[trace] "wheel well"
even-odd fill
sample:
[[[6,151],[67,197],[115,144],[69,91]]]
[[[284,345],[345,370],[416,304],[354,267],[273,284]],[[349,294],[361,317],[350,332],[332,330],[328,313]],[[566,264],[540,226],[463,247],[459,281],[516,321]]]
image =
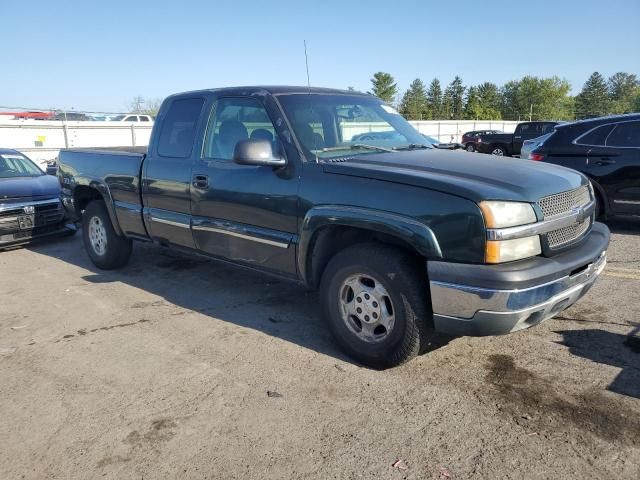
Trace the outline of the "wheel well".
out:
[[[92,201],[97,200],[103,200],[103,198],[99,191],[94,188],[86,186],[77,186],[74,191],[74,205],[76,214],[80,219],[82,211],[86,209],[87,205]]]
[[[319,284],[323,273],[331,258],[342,250],[354,244],[371,242],[391,245],[400,248],[415,257],[419,261],[426,261],[425,257],[419,254],[411,244],[397,237],[383,233],[354,227],[338,226],[329,226],[320,229],[314,236],[310,248],[310,254],[307,260],[308,282],[311,287],[316,288]]]
[[[610,213],[610,209],[608,204],[608,200],[603,188],[593,178],[589,177],[589,179],[594,187],[594,191],[596,196],[596,201],[599,201],[600,206],[602,209],[601,215],[605,216]]]

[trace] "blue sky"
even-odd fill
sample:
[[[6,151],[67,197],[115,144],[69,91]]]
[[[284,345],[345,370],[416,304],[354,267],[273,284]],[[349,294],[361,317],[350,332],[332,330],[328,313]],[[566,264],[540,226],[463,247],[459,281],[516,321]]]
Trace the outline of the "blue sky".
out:
[[[499,84],[529,74],[543,76],[558,75],[570,81],[576,93],[594,69],[607,76],[621,70],[640,74],[640,0],[539,0],[535,1],[397,0],[234,1],[92,0],[79,1],[1,0],[0,85],[0,106],[53,107],[86,110],[123,111],[136,95],[155,99],[178,91],[221,86],[259,84],[306,84],[303,39],[307,40],[312,85],[369,90],[371,74],[380,70],[392,73],[403,91],[416,76],[428,83],[435,76],[445,85],[458,73],[466,85],[489,81]]]

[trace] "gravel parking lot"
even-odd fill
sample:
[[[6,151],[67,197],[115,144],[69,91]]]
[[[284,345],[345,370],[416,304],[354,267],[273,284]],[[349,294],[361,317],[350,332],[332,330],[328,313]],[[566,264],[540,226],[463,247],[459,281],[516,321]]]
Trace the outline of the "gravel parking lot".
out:
[[[500,338],[455,338],[405,366],[380,372],[357,366],[338,351],[319,315],[315,293],[269,277],[149,245],[136,245],[131,263],[119,272],[96,271],[83,250],[81,235],[0,253],[0,479],[78,478],[151,479],[184,478],[340,478],[426,479],[471,478],[640,478],[640,352],[625,344],[626,335],[640,325],[640,221],[615,221],[608,266],[601,280],[579,304],[539,327]]]

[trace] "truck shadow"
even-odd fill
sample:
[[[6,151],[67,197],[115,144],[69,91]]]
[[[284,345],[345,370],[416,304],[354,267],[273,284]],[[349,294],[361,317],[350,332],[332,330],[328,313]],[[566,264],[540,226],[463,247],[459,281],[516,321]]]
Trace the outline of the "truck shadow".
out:
[[[620,372],[614,380],[607,388],[607,390],[620,394],[640,399],[640,351],[628,339],[626,335],[619,334],[598,329],[556,331],[564,338],[560,343],[568,347],[571,353],[595,362],[620,368]],[[640,328],[639,324],[634,328]]]
[[[207,258],[171,250],[151,244],[134,243],[134,251],[128,266],[116,271],[103,271],[96,268],[86,255],[80,233],[70,240],[55,240],[51,242],[31,245],[30,249],[42,255],[46,255],[92,272],[82,277],[84,281],[94,284],[121,282],[160,297],[165,301],[141,302],[130,305],[132,309],[149,307],[158,308],[177,306],[185,310],[171,309],[169,314],[179,320],[180,316],[192,312],[203,314],[215,321],[222,321],[253,329],[343,361],[356,363],[338,349],[320,312],[318,294],[298,284],[262,273],[242,268]],[[426,350],[431,351],[447,344],[450,338],[438,336]]]

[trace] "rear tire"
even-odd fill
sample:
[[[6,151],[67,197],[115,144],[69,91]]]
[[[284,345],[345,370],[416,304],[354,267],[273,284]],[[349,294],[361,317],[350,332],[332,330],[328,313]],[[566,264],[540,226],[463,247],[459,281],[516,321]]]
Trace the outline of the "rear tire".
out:
[[[416,262],[416,258],[401,250],[390,246],[367,243],[354,245],[342,251],[332,258],[322,276],[320,292],[324,315],[329,323],[330,330],[343,351],[362,364],[375,368],[386,368],[396,366],[410,360],[427,347],[429,337],[432,330],[429,325],[431,316],[428,306],[426,274],[423,262]]]
[[[507,152],[504,146],[500,145],[495,145],[491,147],[491,153],[492,155],[501,156],[507,156]]]
[[[88,205],[83,214],[82,219],[84,244],[90,258],[96,267],[105,270],[117,269],[125,265],[129,260],[132,250],[132,240],[117,235],[114,229],[104,201],[92,201]]]

